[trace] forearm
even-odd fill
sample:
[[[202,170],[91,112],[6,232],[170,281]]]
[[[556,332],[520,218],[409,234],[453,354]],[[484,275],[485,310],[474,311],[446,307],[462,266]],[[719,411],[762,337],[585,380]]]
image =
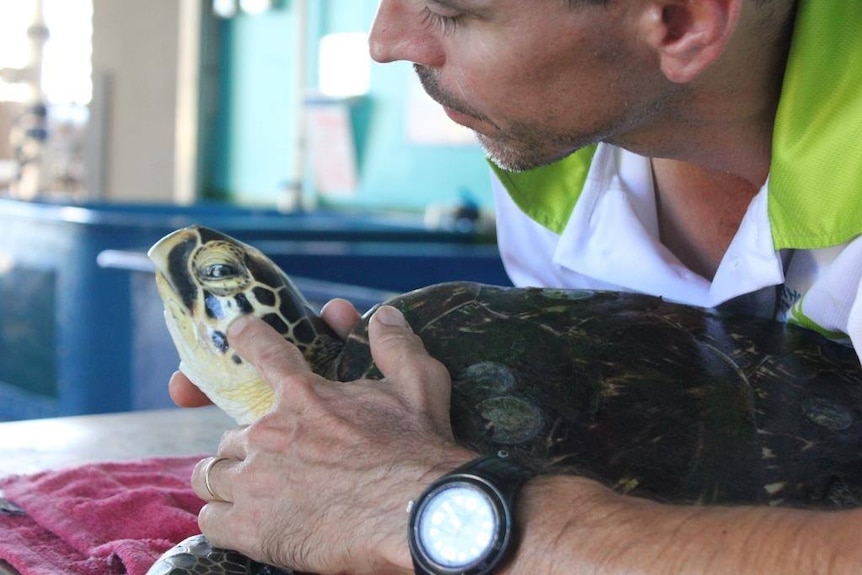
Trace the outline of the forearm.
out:
[[[574,477],[544,477],[532,480],[524,489],[519,510],[522,538],[519,550],[506,573],[576,573],[580,574],[655,573],[781,573],[843,573],[858,572],[862,563],[862,511],[814,512],[764,507],[698,507],[665,505],[616,494],[590,481]]]

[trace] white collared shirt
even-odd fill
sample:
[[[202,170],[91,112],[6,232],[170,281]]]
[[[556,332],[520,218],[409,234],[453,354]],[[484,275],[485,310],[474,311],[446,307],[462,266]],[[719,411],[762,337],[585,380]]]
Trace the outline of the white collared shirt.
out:
[[[496,177],[493,182],[498,220],[498,244],[507,272],[515,285],[638,292],[659,296],[674,302],[703,307],[716,307],[729,301],[735,311],[784,321],[793,316],[793,306],[820,330],[839,338],[848,333],[858,352],[862,347],[862,306],[858,287],[862,273],[862,241],[858,238],[842,246],[816,250],[774,250],[768,208],[767,184],[762,187],[750,203],[740,225],[711,282],[690,270],[660,242],[652,173],[649,159],[611,145],[600,144],[595,154],[583,190],[561,235],[533,221],[517,206]]]

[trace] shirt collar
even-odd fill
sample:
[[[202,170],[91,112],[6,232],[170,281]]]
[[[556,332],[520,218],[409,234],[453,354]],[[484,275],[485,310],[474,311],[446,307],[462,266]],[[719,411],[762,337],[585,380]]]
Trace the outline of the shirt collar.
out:
[[[710,282],[691,271],[661,244],[657,227],[650,163],[648,159],[612,146],[599,145],[582,193],[560,238],[554,256],[554,263],[579,274],[629,290],[659,295],[684,304],[713,307],[738,296],[782,283],[784,279],[782,263],[778,253],[773,249],[767,212],[767,188],[763,187],[749,206],[738,231],[721,262],[714,279]]]

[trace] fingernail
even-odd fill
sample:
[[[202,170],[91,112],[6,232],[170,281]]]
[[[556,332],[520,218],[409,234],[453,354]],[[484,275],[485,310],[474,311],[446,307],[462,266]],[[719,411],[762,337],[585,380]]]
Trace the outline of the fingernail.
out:
[[[405,328],[409,327],[402,313],[398,309],[391,306],[382,306],[374,313],[374,319],[384,325],[388,326]]]
[[[238,317],[231,322],[228,327],[228,338],[235,338],[239,336],[248,326],[250,322],[249,316],[243,315]]]

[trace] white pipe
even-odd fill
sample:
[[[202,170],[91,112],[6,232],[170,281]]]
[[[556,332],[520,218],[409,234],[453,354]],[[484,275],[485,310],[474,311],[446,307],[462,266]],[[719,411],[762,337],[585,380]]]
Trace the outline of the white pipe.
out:
[[[307,0],[295,0],[293,4],[295,10],[296,34],[295,54],[296,76],[296,93],[297,101],[295,121],[296,125],[295,136],[293,148],[293,168],[289,184],[289,189],[284,192],[288,196],[283,199],[284,207],[298,207],[313,208],[315,203],[312,190],[305,190],[305,168],[307,144],[307,128],[306,113],[307,81],[308,35],[307,31],[308,21],[308,7]]]
[[[38,103],[44,103],[45,97],[42,83],[42,79],[44,56],[44,49],[49,35],[44,16],[44,4],[43,0],[36,0],[33,18],[27,32],[31,48],[31,55],[30,62],[28,66],[30,75],[30,82],[32,89],[32,101]]]
[[[202,3],[198,0],[180,0],[178,5],[179,15],[179,32],[178,45],[176,111],[175,120],[174,181],[173,200],[180,204],[190,204],[197,200],[199,137],[199,115],[201,52],[201,38]]]

